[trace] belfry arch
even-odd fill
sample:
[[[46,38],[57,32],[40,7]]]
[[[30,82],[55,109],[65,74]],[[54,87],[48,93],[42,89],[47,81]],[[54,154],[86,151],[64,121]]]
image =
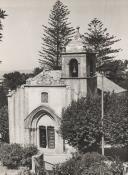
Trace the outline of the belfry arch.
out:
[[[75,59],[71,59],[69,63],[69,73],[70,77],[78,77],[78,61]]]

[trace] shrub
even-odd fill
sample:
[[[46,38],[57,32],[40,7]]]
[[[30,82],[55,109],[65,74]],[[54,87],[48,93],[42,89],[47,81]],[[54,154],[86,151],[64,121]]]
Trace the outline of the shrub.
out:
[[[22,166],[26,166],[30,168],[31,170],[32,165],[32,161],[31,160],[32,156],[37,154],[38,150],[36,146],[32,145],[26,145],[23,150],[23,153],[21,163]]]
[[[23,151],[22,147],[18,144],[10,144],[12,145],[6,144],[2,144],[0,148],[0,158],[4,166],[7,166],[9,168],[16,168],[21,165],[20,164],[20,163],[22,159]]]
[[[29,169],[25,167],[22,167],[18,173],[17,175],[31,175],[31,173]]]
[[[76,172],[77,172],[80,161],[78,157],[77,158],[73,158],[69,160],[62,164],[56,166],[55,169],[55,174],[58,175],[68,175],[66,174],[74,175],[75,173]]]
[[[4,166],[8,166],[7,167],[12,169],[17,168],[20,166],[24,166],[30,168],[31,168],[32,164],[32,163],[31,159],[33,155],[37,154],[38,151],[36,147],[32,145],[30,145],[23,147],[18,144],[2,144],[0,147],[0,159]]]
[[[94,153],[86,153],[86,154],[75,157],[60,165],[57,165],[55,169],[55,174],[58,175],[68,175],[66,174],[75,175],[73,174],[82,175],[97,175],[101,174],[108,175],[114,175],[114,173],[118,174],[118,173],[120,174],[122,170],[121,164],[117,164],[116,162],[111,163],[111,165],[108,164],[110,163],[107,159],[107,158],[97,153],[93,152]]]
[[[128,161],[128,148],[126,147],[113,147],[109,148],[105,148],[105,155],[109,157],[112,157],[113,159],[117,159],[117,158],[124,162]]]

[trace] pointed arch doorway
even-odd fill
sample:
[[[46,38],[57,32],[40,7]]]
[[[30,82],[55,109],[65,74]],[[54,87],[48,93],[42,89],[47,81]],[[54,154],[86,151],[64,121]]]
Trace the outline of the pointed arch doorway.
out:
[[[59,134],[58,133],[60,122],[60,118],[56,115],[54,111],[48,107],[44,106],[39,106],[39,107],[32,111],[25,120],[25,127],[28,132],[29,138],[29,144],[33,144],[37,146],[38,148],[39,149],[47,153],[52,152],[63,152],[63,140]],[[60,146],[61,144],[61,148]]]

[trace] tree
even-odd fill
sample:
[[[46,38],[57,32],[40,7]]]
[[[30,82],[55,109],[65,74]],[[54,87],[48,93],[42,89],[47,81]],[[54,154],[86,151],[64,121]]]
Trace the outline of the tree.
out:
[[[65,141],[66,139],[70,145],[76,148],[81,152],[92,151],[97,151],[97,148],[99,148],[102,134],[101,127],[101,106],[100,101],[101,101],[99,97],[93,99],[88,97],[89,98],[82,98],[77,100],[79,101],[73,101],[70,106],[65,109],[62,115],[62,119],[60,129],[62,135]]]
[[[7,105],[4,105],[4,106],[0,108],[0,133],[2,137],[2,141],[5,142],[7,142],[8,144],[9,140],[9,131],[8,116],[8,109]]]
[[[34,74],[31,76],[35,76],[43,71],[43,68],[37,67],[36,67],[33,72],[32,74]]]
[[[125,70],[124,78],[120,85],[124,88],[127,89],[128,92],[128,69],[126,72]]]
[[[111,61],[107,63],[106,64],[104,68],[105,75],[108,77],[106,78],[108,78],[117,84],[126,89],[128,89],[127,81],[128,79],[128,75],[127,68],[128,62],[126,59],[125,61],[119,60],[113,60],[115,61]]]
[[[2,41],[2,35],[1,31],[3,30],[2,22],[1,19],[2,19],[6,18],[4,17],[7,16],[4,10],[0,9],[0,37],[0,41]],[[1,60],[0,62],[1,64]]]
[[[62,119],[60,129],[62,135],[65,140],[72,146],[76,148],[81,152],[93,151],[97,151],[99,148],[101,144],[101,138],[104,133],[106,143],[109,144],[114,145],[119,144],[124,146],[128,145],[128,97],[126,96],[118,96],[114,94],[108,94],[108,93],[104,95],[104,126],[102,129],[101,122],[101,97],[99,96],[94,97],[90,97],[78,99],[78,101],[73,101],[70,106],[65,109],[62,115]]]
[[[7,105],[7,95],[6,97],[7,93],[6,89],[2,86],[0,88],[0,108],[4,106],[5,105]]]
[[[9,74],[4,74],[4,81],[5,85],[8,89],[13,90],[17,88],[19,86],[25,83],[26,81],[26,76],[23,72],[23,74],[19,72],[15,71],[17,72],[7,73]]]
[[[117,145],[128,146],[128,126],[127,128],[128,122],[128,95],[122,96],[117,96],[114,94],[110,95],[112,96],[106,96],[105,102],[105,106],[104,111],[105,111],[104,120],[104,125],[105,139],[106,143],[113,145]]]
[[[121,40],[119,39],[115,39],[117,38],[113,35],[111,35],[107,32],[107,28],[104,28],[103,23],[99,20],[96,18],[94,18],[88,25],[88,32],[84,34],[84,42],[86,46],[86,50],[88,51],[95,52],[97,55],[97,70],[100,70],[104,68],[105,67],[105,63],[108,62],[112,61],[115,56],[115,53],[117,53],[122,49],[114,49],[112,48],[113,44]]]
[[[3,29],[1,19],[2,19],[6,18],[4,17],[8,15],[6,15],[4,10],[0,9],[0,42],[2,38],[2,35],[1,30]]]
[[[49,25],[48,27],[44,25],[43,24],[44,33],[42,39],[42,44],[41,51],[39,52],[41,57],[40,62],[42,65],[46,66],[51,69],[60,69],[61,65],[61,55],[62,49],[71,39],[73,32],[74,34],[74,30],[71,26],[70,28],[70,24],[68,21],[68,16],[70,13],[66,5],[65,5],[59,0],[57,0],[53,7],[53,8],[49,17],[48,23]]]
[[[21,73],[17,71],[9,73],[3,75],[4,79],[4,90],[6,89],[15,90],[15,89],[23,84],[25,84],[27,79],[30,78],[34,77],[35,76],[44,70],[41,68],[36,67],[32,72],[33,73]]]

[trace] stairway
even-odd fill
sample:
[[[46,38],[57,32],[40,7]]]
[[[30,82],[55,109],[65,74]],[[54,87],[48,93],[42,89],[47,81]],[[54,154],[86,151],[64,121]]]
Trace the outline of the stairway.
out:
[[[44,167],[45,171],[46,171],[46,175],[54,175],[53,168],[54,170],[55,165],[59,164],[64,162],[70,158],[71,158],[72,155],[70,154],[64,154],[66,153],[60,154],[53,154],[41,153],[40,155],[36,155],[32,157],[32,172],[35,172],[38,167]]]

